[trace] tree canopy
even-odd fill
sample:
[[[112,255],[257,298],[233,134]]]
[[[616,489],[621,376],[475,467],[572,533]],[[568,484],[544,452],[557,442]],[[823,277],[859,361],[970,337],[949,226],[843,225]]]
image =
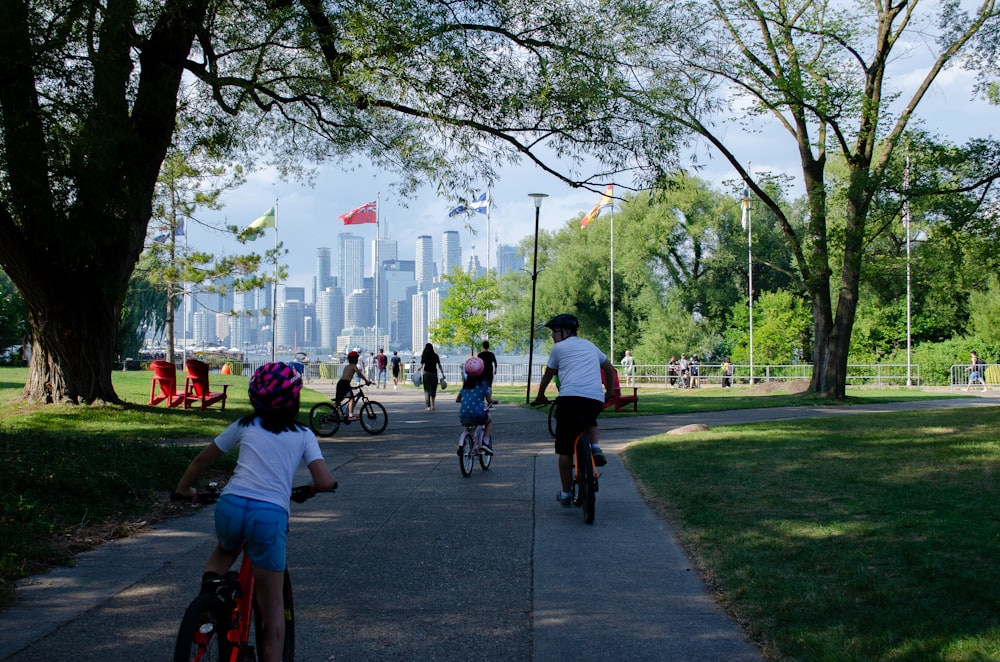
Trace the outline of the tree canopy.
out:
[[[26,302],[33,349],[26,398],[48,402],[118,401],[110,380],[117,328],[127,285],[143,245],[157,179],[169,149],[208,144],[250,162],[266,153],[285,171],[325,159],[368,162],[399,174],[402,188],[430,180],[442,191],[469,190],[468,182],[494,179],[497,166],[522,158],[579,186],[595,181],[585,175],[558,171],[547,161],[592,154],[611,171],[635,167],[629,156],[645,141],[644,126],[634,122],[621,91],[632,83],[622,61],[660,41],[654,2],[619,0],[599,3],[523,3],[515,1],[364,0],[360,2],[167,0],[97,1],[13,0],[0,4],[0,173],[0,263]],[[660,155],[653,169],[664,168],[675,145],[668,126],[645,149]]]
[[[683,96],[665,94],[657,97],[659,112],[691,130],[730,163],[749,188],[753,198],[765,205],[786,237],[797,270],[811,299],[814,343],[812,389],[830,397],[843,398],[851,335],[857,313],[866,244],[873,236],[869,215],[876,196],[890,185],[891,166],[920,105],[936,79],[966,53],[996,52],[995,36],[1000,20],[994,0],[931,3],[909,0],[893,3],[848,3],[808,0],[765,4],[754,0],[710,0],[672,4],[669,10],[677,38],[668,40],[649,74],[655,88],[676,90],[680,78],[691,91]],[[798,152],[806,198],[805,223],[800,224],[748,166],[729,130],[733,117],[749,128],[768,118],[782,128]],[[1000,176],[1000,144],[983,138],[968,145],[965,153],[979,155],[952,170],[951,191],[983,189]],[[903,98],[889,76],[889,65],[906,51],[911,36],[927,46],[928,63],[920,69],[920,82]],[[839,156],[844,167],[840,193],[831,186],[829,167],[833,156]]]

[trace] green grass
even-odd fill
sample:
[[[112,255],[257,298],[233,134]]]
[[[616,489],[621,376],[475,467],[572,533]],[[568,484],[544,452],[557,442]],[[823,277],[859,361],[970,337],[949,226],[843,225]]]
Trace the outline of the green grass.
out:
[[[939,660],[951,662],[1000,659],[1000,575],[995,566],[1000,537],[998,498],[1000,407],[946,412],[842,417],[729,427],[683,436],[666,435],[629,446],[625,459],[653,502],[663,508],[714,590],[771,660]],[[245,377],[212,375],[212,384],[232,383],[227,410],[176,410],[147,406],[150,372],[114,373],[115,387],[128,407],[26,406],[16,402],[27,370],[0,367],[0,459],[4,467],[0,490],[0,588],[9,600],[12,580],[66,560],[72,550],[59,543],[68,533],[94,522],[126,523],[162,501],[202,442],[248,411]],[[685,391],[640,390],[640,415],[824,403],[807,394],[755,393],[748,389]],[[904,390],[851,389],[849,403],[940,397]],[[523,404],[525,388],[498,386],[498,399]],[[308,389],[303,392],[303,412],[326,397]]]
[[[631,445],[625,452],[627,465],[653,500],[663,506],[724,603],[773,660],[1000,660],[1000,572],[996,565],[1000,533],[1000,443],[996,439],[1000,408],[984,409],[829,418],[731,427],[683,436],[665,435]]]
[[[13,581],[53,565],[67,563],[80,546],[74,541],[80,531],[105,525],[111,536],[127,533],[130,522],[160,508],[192,457],[232,421],[249,412],[247,377],[211,375],[211,385],[231,384],[225,412],[217,404],[203,411],[147,406],[151,372],[115,372],[112,377],[117,392],[127,406],[26,405],[18,400],[27,376],[27,368],[0,368],[0,461],[3,467],[0,497],[0,609],[11,600]],[[306,413],[314,403],[327,399],[321,393],[304,390],[301,409]],[[229,456],[216,465],[221,471],[231,471],[235,458]]]
[[[929,393],[914,389],[899,388],[895,389],[853,388],[848,390],[846,400],[840,402],[818,397],[811,393],[802,393],[779,390],[763,393],[749,388],[737,387],[732,389],[708,388],[688,390],[653,388],[639,388],[638,415],[664,415],[808,405],[847,406],[856,404],[956,398],[962,394]],[[501,401],[524,405],[526,394],[525,387],[497,385],[494,389],[494,396]],[[612,408],[601,413],[601,417],[636,416],[630,409],[615,413]],[[555,398],[557,394],[555,387],[550,385],[546,393],[549,398]],[[533,387],[531,394],[532,401],[538,388]]]

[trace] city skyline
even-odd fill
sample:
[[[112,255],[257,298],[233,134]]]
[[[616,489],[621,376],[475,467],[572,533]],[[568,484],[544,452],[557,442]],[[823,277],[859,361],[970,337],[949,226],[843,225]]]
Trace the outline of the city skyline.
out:
[[[460,261],[462,247],[458,231],[446,231],[441,235],[441,268],[433,258],[434,240],[430,235],[419,235],[414,250],[417,260],[399,260],[398,241],[372,238],[369,267],[363,239],[351,231],[337,234],[337,261],[333,261],[333,251],[327,246],[316,247],[311,287],[287,284],[278,287],[276,314],[272,317],[261,313],[274,291],[273,286],[248,293],[204,293],[193,295],[183,306],[184,328],[175,331],[181,342],[202,347],[224,346],[236,350],[267,345],[273,338],[276,349],[312,348],[337,353],[354,346],[366,347],[376,345],[402,350],[418,348],[428,341],[428,327],[438,318],[441,302],[447,297],[448,287],[440,275],[456,268],[481,275],[485,272],[474,250],[464,266]],[[513,246],[502,246],[505,259],[499,260],[495,269],[501,272],[524,267]],[[381,268],[375,269],[376,254]],[[273,335],[269,324],[274,320]]]

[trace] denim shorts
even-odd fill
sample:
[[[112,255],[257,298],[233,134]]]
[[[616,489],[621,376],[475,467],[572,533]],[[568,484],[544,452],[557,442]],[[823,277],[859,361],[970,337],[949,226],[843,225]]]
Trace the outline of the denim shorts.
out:
[[[219,546],[227,552],[238,552],[242,546],[254,565],[263,569],[275,571],[284,571],[286,567],[286,545],[288,530],[288,514],[282,507],[262,501],[234,495],[223,495],[217,502],[215,510],[215,528]]]

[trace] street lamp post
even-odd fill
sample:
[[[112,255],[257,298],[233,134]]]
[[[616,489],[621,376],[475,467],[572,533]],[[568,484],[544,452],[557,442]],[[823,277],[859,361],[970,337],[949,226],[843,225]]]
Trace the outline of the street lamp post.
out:
[[[535,222],[534,241],[533,264],[531,276],[532,282],[530,335],[529,346],[529,358],[527,378],[526,405],[531,403],[531,379],[533,364],[533,352],[535,325],[535,308],[536,298],[537,264],[538,243],[540,208],[543,200],[548,195],[541,193],[533,193],[528,195],[533,199],[535,208]]]

